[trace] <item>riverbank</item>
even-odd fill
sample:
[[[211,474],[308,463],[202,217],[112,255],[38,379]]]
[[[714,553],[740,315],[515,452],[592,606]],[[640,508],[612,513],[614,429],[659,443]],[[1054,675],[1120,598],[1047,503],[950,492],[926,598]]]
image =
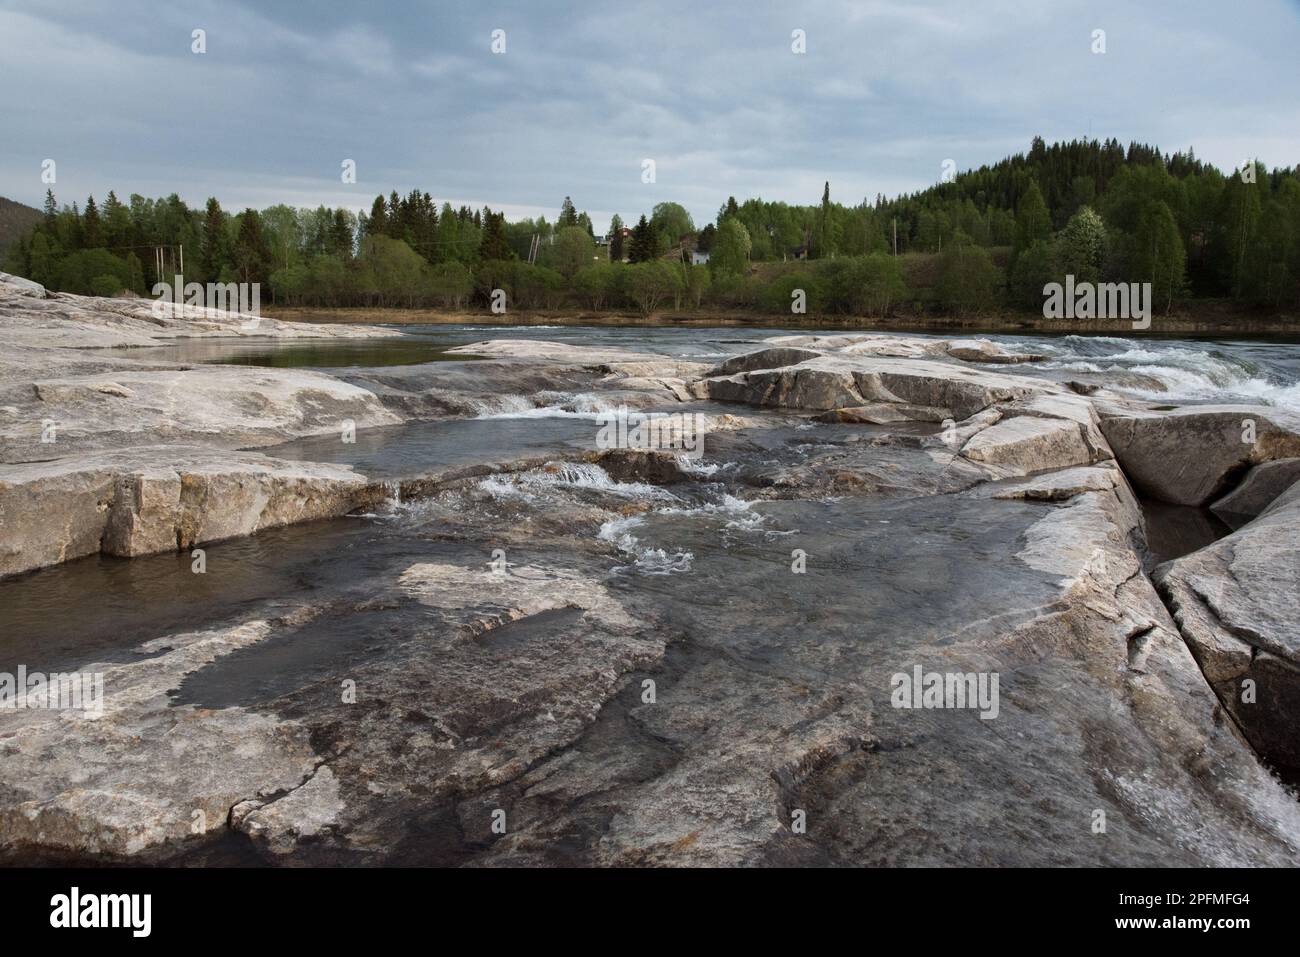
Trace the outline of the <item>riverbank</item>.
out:
[[[851,317],[830,314],[795,316],[751,310],[660,310],[648,316],[632,311],[569,309],[547,310],[513,310],[502,316],[485,309],[461,310],[389,308],[263,307],[263,314],[283,321],[328,324],[438,325],[445,324],[509,325],[704,326],[764,326],[889,332],[1030,334],[1034,335],[1077,334],[1146,337],[1198,335],[1270,335],[1300,342],[1300,316],[1243,311],[1229,303],[1200,303],[1154,317],[1149,330],[1135,331],[1130,320],[1047,319],[1027,313],[997,312],[967,317],[898,314],[887,318]]]

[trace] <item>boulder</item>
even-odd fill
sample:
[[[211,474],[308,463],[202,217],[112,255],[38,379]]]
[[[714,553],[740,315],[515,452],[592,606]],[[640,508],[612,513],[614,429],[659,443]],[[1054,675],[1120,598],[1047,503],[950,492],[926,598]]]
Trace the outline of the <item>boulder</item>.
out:
[[[1300,480],[1300,457],[1264,462],[1253,467],[1233,490],[1212,504],[1211,509],[1217,513],[1230,517],[1254,517],[1262,512],[1284,492]]]
[[[1007,474],[1028,474],[1033,472],[1090,464],[1093,454],[1083,439],[1079,425],[1071,420],[1022,415],[1004,419],[972,436],[961,449],[961,454],[972,461],[997,468]]]
[[[1104,414],[1099,425],[1129,480],[1141,495],[1176,504],[1203,506],[1223,496],[1248,469],[1263,462],[1300,456],[1300,421],[1295,414],[1276,408],[1249,406],[1194,406],[1163,412]]]
[[[766,369],[773,369],[794,365],[807,360],[816,358],[822,353],[809,349],[789,347],[761,349],[729,358],[712,370],[709,376],[729,376],[738,373]]]
[[[1300,768],[1300,636],[1300,498],[1300,494],[1288,493],[1252,522],[1214,544],[1157,568],[1153,579],[1169,605],[1182,634],[1223,705],[1259,753],[1269,761],[1296,774]]]
[[[945,350],[948,356],[967,362],[990,364],[1016,364],[1042,361],[1046,358],[1043,354],[1015,352],[1010,351],[998,344],[982,339],[954,340],[947,342]]]

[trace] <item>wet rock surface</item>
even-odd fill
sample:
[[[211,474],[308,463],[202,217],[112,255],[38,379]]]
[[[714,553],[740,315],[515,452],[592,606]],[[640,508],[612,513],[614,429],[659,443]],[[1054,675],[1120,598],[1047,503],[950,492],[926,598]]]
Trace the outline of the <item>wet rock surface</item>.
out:
[[[1285,770],[1292,781],[1300,780],[1300,740],[1295,732],[1300,718],[1300,610],[1296,599],[1300,591],[1300,486],[1294,486],[1258,518],[1218,542],[1157,569],[1154,577],[1194,655],[1229,713],[1261,755]]]
[[[1037,358],[977,343],[893,336],[788,336],[717,363],[562,343],[487,342],[464,348],[487,362],[314,374],[357,393],[378,418],[348,447],[278,419],[260,431],[264,454],[169,444],[151,419],[138,428],[166,452],[135,446],[7,466],[6,509],[65,491],[67,527],[43,540],[30,522],[17,561],[65,540],[64,555],[107,542],[157,544],[192,527],[252,532],[267,515],[292,522],[294,506],[337,515],[352,494],[362,514],[210,545],[204,576],[161,554],[128,562],[148,600],[114,599],[79,644],[47,620],[74,581],[121,582],[118,566],[71,564],[0,582],[7,635],[0,660],[101,675],[103,711],[0,710],[0,862],[52,860],[270,864],[641,865],[1293,865],[1300,861],[1300,806],[1261,760],[1290,765],[1285,729],[1294,726],[1296,495],[1286,491],[1238,533],[1160,569],[1160,595],[1143,569],[1144,523],[1125,460],[1092,402],[1058,383],[1005,372]],[[594,447],[599,415],[618,409],[700,415],[703,450]],[[65,366],[46,400],[103,404],[149,393],[143,371]],[[1181,420],[1106,397],[1111,415],[1123,410],[1161,435]],[[1256,712],[1233,704],[1228,692],[1248,674],[1261,690]],[[171,420],[188,437],[200,415],[172,394]],[[1291,434],[1276,421],[1266,453],[1280,459]],[[86,392],[111,381],[132,395]]]

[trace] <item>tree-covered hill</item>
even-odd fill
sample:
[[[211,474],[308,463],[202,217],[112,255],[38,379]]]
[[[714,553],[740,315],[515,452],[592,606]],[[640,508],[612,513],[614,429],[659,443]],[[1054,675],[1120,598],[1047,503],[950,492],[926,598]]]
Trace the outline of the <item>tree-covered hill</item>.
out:
[[[729,196],[712,223],[697,225],[679,203],[661,202],[627,227],[618,215],[598,243],[590,217],[566,197],[555,223],[540,217],[511,222],[500,212],[453,207],[420,190],[377,196],[366,214],[331,208],[297,209],[282,205],[230,214],[214,199],[194,210],[174,194],[158,201],[135,195],[62,206],[48,193],[44,211],[4,257],[4,268],[64,291],[107,294],[128,290],[145,295],[159,277],[170,279],[184,254],[186,280],[259,282],[270,288],[262,300],[284,305],[439,306],[458,309],[486,302],[493,289],[505,289],[512,307],[635,308],[648,313],[666,306],[788,312],[800,301],[808,314],[872,315],[970,313],[1005,308],[1042,311],[1044,285],[1072,274],[1076,281],[1151,282],[1158,309],[1189,299],[1229,300],[1241,308],[1300,309],[1300,178],[1295,167],[1269,169],[1254,159],[1226,172],[1199,161],[1191,150],[1168,154],[1148,145],[1089,140],[1048,145],[1036,137],[1027,152],[963,173],[916,194],[844,204],[826,183],[819,202],[802,205]],[[692,253],[708,253],[708,266],[689,264]]]
[[[0,196],[0,256],[10,243],[27,234],[41,218],[40,211]]]

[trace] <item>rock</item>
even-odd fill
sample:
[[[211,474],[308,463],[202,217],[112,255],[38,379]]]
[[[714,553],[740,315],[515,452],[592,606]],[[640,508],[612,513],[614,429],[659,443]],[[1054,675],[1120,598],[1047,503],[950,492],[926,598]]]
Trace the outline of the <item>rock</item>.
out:
[[[1055,383],[961,364],[942,339],[811,336],[765,346],[819,353],[791,364],[704,377],[671,357],[566,346],[500,346],[496,359],[403,370],[354,370],[325,378],[388,414],[529,415],[539,403],[584,416],[610,405],[672,409],[675,396],[726,398],[758,407],[734,418],[703,407],[710,435],[700,464],[653,450],[581,451],[492,463],[475,456],[398,482],[405,498],[392,520],[277,537],[296,556],[277,571],[275,595],[205,597],[179,561],[143,561],[148,577],[206,624],[199,629],[143,606],[115,641],[120,606],[81,622],[92,634],[58,643],[58,660],[104,671],[108,709],[100,718],[36,711],[0,717],[0,861],[66,850],[77,862],[220,863],[226,827],[241,832],[240,847],[274,864],[1037,866],[1281,866],[1300,854],[1300,808],[1236,731],[1141,566],[1142,515],[1087,401]],[[55,470],[23,486],[68,494],[39,507],[69,522],[52,540],[135,549],[208,533],[205,520],[250,530],[266,511],[293,516],[294,468],[320,469],[211,449],[229,437],[215,433],[192,453],[168,446],[147,462],[127,447],[93,479],[76,470],[109,452],[8,468]],[[0,428],[42,401],[141,412],[140,437],[176,421],[192,432],[204,413],[179,389],[164,408],[154,369],[48,350],[48,399],[35,398],[34,377],[0,380]],[[219,424],[260,435],[315,425],[315,401],[274,401],[258,426],[259,385],[234,417],[218,389],[199,393]],[[902,707],[895,682],[920,670],[1001,687],[993,700]],[[946,427],[855,428],[810,421],[809,413],[862,418],[947,414]],[[50,575],[4,582],[6,609],[41,608]],[[319,495],[369,495],[377,491],[340,468]],[[31,366],[37,347],[0,348],[0,376]],[[1290,519],[1296,488],[1275,499],[1256,524]],[[29,623],[14,647],[41,654],[44,630]],[[1227,646],[1231,666],[1284,653]],[[1259,685],[1281,699],[1284,682],[1269,670]],[[1265,549],[1259,560],[1295,567],[1294,556]],[[192,833],[193,811],[206,815],[208,836]],[[1283,614],[1285,596],[1257,613]],[[1275,595],[1295,594],[1279,572]]]
[[[1114,468],[1090,466],[1068,468],[997,486],[990,486],[990,495],[1000,499],[1020,499],[1057,502],[1065,501],[1085,492],[1103,492],[1118,487],[1123,480],[1122,475]]]
[[[1194,406],[1161,413],[1103,414],[1100,426],[1128,478],[1142,495],[1177,504],[1203,506],[1223,495],[1250,466],[1273,460],[1300,456],[1300,422],[1294,414],[1275,408],[1248,406]]]
[[[256,843],[278,856],[290,855],[302,841],[314,838],[333,825],[345,806],[339,796],[340,784],[329,766],[322,765],[303,783],[284,795],[276,795],[267,799],[250,799],[234,806],[229,813],[230,827],[250,836]]]
[[[0,458],[7,462],[32,461],[75,452],[111,449],[129,445],[173,442],[235,448],[269,445],[297,437],[338,431],[340,438],[350,422],[354,429],[396,424],[402,419],[384,408],[374,393],[318,372],[216,365],[176,371],[129,371],[37,380],[18,413],[0,417],[0,438],[5,443]]]
[[[1253,467],[1233,490],[1209,506],[1214,512],[1230,516],[1257,516],[1284,492],[1300,480],[1300,457],[1263,462]]]
[[[1020,474],[1090,464],[1093,454],[1083,439],[1078,424],[1068,420],[1022,415],[1004,419],[973,436],[960,450],[963,456],[977,463],[997,467],[1007,474]]]
[[[47,293],[44,286],[31,280],[5,273],[0,271],[0,295],[15,295],[36,298],[45,298]]]
[[[184,676],[234,652],[256,645],[272,632],[266,621],[251,621],[235,627],[172,635],[142,648],[150,657],[127,663],[86,663],[77,671],[102,676],[103,711],[97,715],[88,711],[25,709],[5,712],[0,742],[0,844],[69,851],[118,858],[135,857],[225,829],[231,807],[244,800],[293,790],[311,777],[319,763],[303,726],[239,708],[212,710],[170,704],[168,693]]]
[[[952,417],[950,410],[908,405],[904,403],[876,403],[871,405],[836,409],[814,416],[815,421],[828,422],[873,424],[886,424],[909,421],[941,422]]]
[[[764,340],[771,353],[783,350],[834,352],[852,355],[904,358],[951,358],[969,362],[995,364],[1015,364],[1044,360],[1044,355],[1014,352],[999,344],[983,339],[948,340],[888,334],[844,334],[827,336],[805,335],[775,337]],[[760,357],[760,353],[750,353],[754,358],[740,364],[747,356],[739,356],[730,361],[737,365],[714,373],[720,375],[792,364],[812,356],[808,355],[778,363]],[[765,365],[754,365],[756,361],[769,363]]]
[[[154,302],[150,299],[118,299],[82,296],[66,293],[48,293],[36,283],[11,277],[0,281],[0,322],[7,346],[86,348],[99,347],[154,346],[166,340],[220,337],[287,339],[322,338],[326,339],[392,337],[393,330],[378,326],[297,323],[221,310]]]
[[[590,454],[587,459],[603,468],[610,478],[619,482],[643,482],[660,485],[689,481],[698,477],[694,473],[684,470],[681,457],[672,451],[653,451],[630,449],[612,449]]]
[[[482,341],[447,349],[448,354],[458,354],[493,357],[551,361],[593,366],[598,365],[629,363],[633,364],[646,363],[658,367],[664,363],[673,364],[671,357],[650,353],[585,346],[562,342],[524,339],[500,339]]]
[[[948,356],[967,362],[994,364],[1014,364],[1043,361],[1046,357],[1040,354],[1013,352],[996,343],[981,339],[973,340],[955,340],[947,342],[945,351]]]
[[[780,348],[766,348],[732,357],[726,360],[707,374],[711,377],[724,376],[764,369],[772,369],[795,365],[806,360],[817,358],[821,353],[810,349],[784,347]]]
[[[1243,528],[1207,547],[1159,567],[1153,578],[1170,606],[1180,630],[1223,705],[1259,753],[1269,761],[1294,773],[1300,771],[1300,739],[1295,732],[1300,723],[1300,609],[1295,600],[1300,591],[1300,496],[1289,495]]]
[[[349,468],[324,464],[282,461],[253,453],[222,453],[198,447],[156,446],[56,459],[48,462],[0,467],[0,575],[14,574],[100,552],[125,557],[171,551],[286,524],[340,515],[375,502],[380,493]]]
[[[996,403],[1055,388],[1047,383],[920,360],[835,355],[815,358],[791,366],[706,379],[704,384],[711,399],[816,411],[863,406],[884,402],[951,410],[956,418],[966,418]]]
[[[721,401],[741,402],[758,406],[773,406],[809,410],[824,410],[847,406],[868,405],[866,396],[859,392],[853,366],[838,359],[820,357],[797,365],[779,369],[763,370],[707,379],[705,383],[709,397]],[[875,395],[870,398],[893,398]]]

